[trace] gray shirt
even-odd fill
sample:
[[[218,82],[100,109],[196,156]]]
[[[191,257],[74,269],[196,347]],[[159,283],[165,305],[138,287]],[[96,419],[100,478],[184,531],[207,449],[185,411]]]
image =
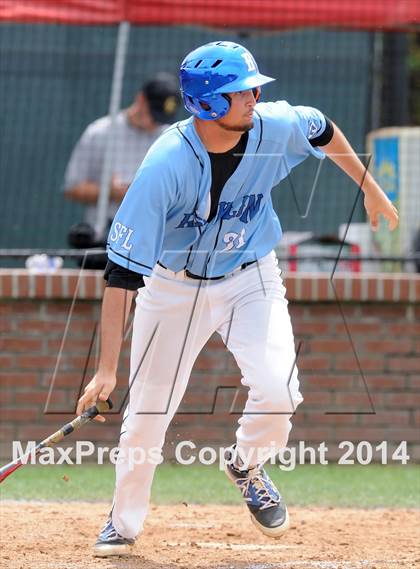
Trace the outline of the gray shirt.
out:
[[[91,181],[100,184],[102,170],[107,142],[111,134],[111,118],[107,116],[98,119],[88,126],[74,148],[69,162],[66,169],[64,181],[64,191],[68,191],[73,186],[84,181]],[[152,134],[133,126],[129,122],[125,111],[121,111],[117,116],[112,135],[113,146],[112,159],[112,173],[117,176],[122,183],[130,184],[134,176],[149,148],[168,125],[160,125]],[[96,204],[87,204],[85,211],[85,221],[94,226],[96,216]],[[119,206],[118,202],[110,200],[108,208],[108,217],[113,218]]]

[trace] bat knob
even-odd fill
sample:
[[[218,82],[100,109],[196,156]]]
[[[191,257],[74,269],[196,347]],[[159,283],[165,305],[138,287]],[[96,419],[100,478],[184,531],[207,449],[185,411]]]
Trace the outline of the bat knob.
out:
[[[105,401],[98,400],[96,404],[90,407],[83,412],[82,416],[89,419],[94,419],[98,415],[106,412],[113,408],[113,404],[109,398]]]
[[[96,407],[99,413],[107,412],[108,411],[112,409],[113,407],[112,401],[109,398],[105,401],[98,400],[96,404]]]

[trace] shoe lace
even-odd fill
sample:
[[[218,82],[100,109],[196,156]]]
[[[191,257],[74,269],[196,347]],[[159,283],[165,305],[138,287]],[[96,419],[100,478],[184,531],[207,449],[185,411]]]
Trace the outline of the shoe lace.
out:
[[[108,519],[103,528],[101,532],[101,534],[104,538],[109,539],[116,539],[120,537],[118,533],[116,531],[112,523],[111,519]]]
[[[279,504],[281,500],[280,494],[278,497],[274,497],[269,490],[269,483],[273,484],[267,474],[260,469],[256,468],[251,470],[247,471],[247,476],[242,478],[237,478],[236,482],[240,489],[246,501],[252,501],[252,498],[249,494],[249,490],[250,486],[253,486],[258,499],[262,505],[260,507],[261,510],[266,509]]]

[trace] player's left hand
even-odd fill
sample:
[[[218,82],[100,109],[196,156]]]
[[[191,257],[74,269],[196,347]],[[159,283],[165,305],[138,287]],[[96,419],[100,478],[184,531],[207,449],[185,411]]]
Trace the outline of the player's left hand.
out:
[[[379,224],[379,216],[382,215],[388,222],[388,227],[392,232],[398,225],[399,218],[398,211],[383,191],[379,188],[371,188],[365,193],[364,204],[373,231],[377,231]]]

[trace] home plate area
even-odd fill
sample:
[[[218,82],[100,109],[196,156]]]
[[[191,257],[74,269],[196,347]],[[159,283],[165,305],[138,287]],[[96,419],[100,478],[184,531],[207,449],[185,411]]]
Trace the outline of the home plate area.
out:
[[[143,534],[138,540],[130,558],[97,559],[92,556],[92,545],[109,509],[108,504],[75,502],[57,503],[2,501],[0,513],[2,522],[2,546],[0,554],[0,566],[15,569],[173,569],[389,569],[420,567],[420,554],[418,550],[419,520],[418,511],[407,509],[386,509],[290,508],[291,528],[280,540],[272,540],[258,533],[250,521],[244,507],[176,504],[172,505],[152,506]]]

